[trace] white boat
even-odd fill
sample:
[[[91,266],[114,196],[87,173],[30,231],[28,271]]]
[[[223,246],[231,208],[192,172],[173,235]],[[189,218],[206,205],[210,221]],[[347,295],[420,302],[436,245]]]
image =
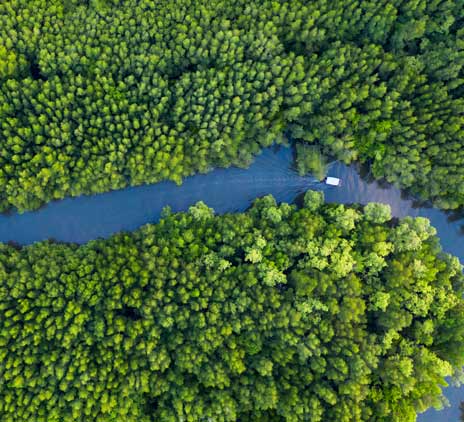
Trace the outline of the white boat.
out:
[[[326,177],[325,182],[327,185],[334,186],[340,186],[341,184],[341,179],[334,177]]]

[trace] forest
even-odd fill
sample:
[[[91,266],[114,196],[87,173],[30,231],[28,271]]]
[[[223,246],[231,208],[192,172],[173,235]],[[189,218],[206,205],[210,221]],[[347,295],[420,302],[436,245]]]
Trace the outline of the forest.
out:
[[[152,422],[205,421],[414,422],[417,414],[432,406],[441,407],[445,376],[459,376],[464,360],[464,279],[458,259],[442,252],[435,230],[425,218],[391,219],[389,206],[371,203],[363,207],[325,204],[322,193],[307,191],[301,205],[277,204],[272,195],[257,199],[247,212],[218,216],[201,201],[184,213],[172,213],[167,207],[160,222],[83,245],[42,242],[24,247],[0,244],[0,334],[0,419],[4,422]]]
[[[366,164],[376,178],[392,182],[421,199],[448,210],[464,206],[464,0],[311,0],[261,0],[252,2],[239,0],[9,0],[0,2],[0,210],[31,210],[51,200],[166,180],[180,182],[188,175],[230,165],[246,166],[262,148],[287,137],[346,163],[356,160]]]

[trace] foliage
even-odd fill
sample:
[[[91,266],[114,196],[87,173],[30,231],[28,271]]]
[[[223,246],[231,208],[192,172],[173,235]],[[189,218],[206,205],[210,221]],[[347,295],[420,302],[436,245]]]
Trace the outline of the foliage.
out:
[[[391,220],[391,209],[388,204],[376,203],[368,203],[364,208],[365,218],[374,223],[381,224]]]
[[[212,166],[247,165],[254,154],[281,136],[284,129],[296,140],[318,145],[323,152],[348,162],[358,159],[372,164],[373,173],[447,209],[464,205],[464,137],[463,123],[464,1],[392,0],[388,1],[266,0],[251,2],[243,0],[10,0],[0,2],[0,209],[33,209],[50,200],[170,179],[178,183],[189,174],[208,171]]]
[[[304,144],[300,143],[296,145],[296,164],[298,173],[303,176],[310,172],[319,180],[322,181],[326,177],[327,173],[327,165],[326,158],[321,154],[320,149],[316,146],[311,146]]]
[[[464,309],[462,268],[456,259],[442,253],[432,230],[425,221],[409,219],[396,224],[376,219],[365,209],[318,203],[318,207],[302,208],[276,203],[272,197],[259,198],[246,213],[217,216],[203,204],[192,207],[188,213],[165,213],[159,224],[145,226],[133,233],[122,233],[105,240],[96,240],[82,246],[44,242],[17,249],[0,243],[0,419],[5,422],[88,422],[211,421],[414,422],[417,411],[440,405],[440,385],[445,385],[444,378],[459,370],[464,362]],[[405,248],[404,237],[418,239],[414,248]]]
[[[304,207],[312,211],[316,211],[324,204],[325,196],[324,198],[324,193],[321,191],[317,191],[309,190],[305,193],[304,198]]]

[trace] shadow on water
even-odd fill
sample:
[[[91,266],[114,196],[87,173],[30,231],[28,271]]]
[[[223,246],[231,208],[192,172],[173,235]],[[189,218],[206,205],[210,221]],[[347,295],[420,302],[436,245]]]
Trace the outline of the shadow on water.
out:
[[[339,162],[329,163],[329,175],[342,178],[342,186],[335,188],[329,187],[311,177],[299,177],[293,165],[293,154],[290,148],[274,146],[263,151],[248,169],[235,168],[217,169],[205,174],[186,178],[181,186],[168,182],[129,188],[93,196],[83,196],[54,202],[36,211],[23,214],[0,215],[0,242],[12,242],[16,247],[51,238],[63,242],[82,243],[101,237],[107,237],[116,232],[134,230],[144,224],[158,221],[165,206],[170,206],[173,212],[186,210],[200,199],[219,213],[245,211],[256,197],[271,194],[280,202],[291,202],[308,189],[324,190],[327,202],[352,203],[382,202],[390,204],[394,217],[415,216],[427,217],[437,229],[444,250],[457,256],[464,262],[464,212],[446,213],[403,195],[400,190],[385,183],[375,182],[364,166],[347,166]],[[459,399],[464,396],[464,391],[456,388],[450,388],[445,392],[453,406],[438,413],[432,410],[418,417],[418,422],[457,421],[459,417]]]

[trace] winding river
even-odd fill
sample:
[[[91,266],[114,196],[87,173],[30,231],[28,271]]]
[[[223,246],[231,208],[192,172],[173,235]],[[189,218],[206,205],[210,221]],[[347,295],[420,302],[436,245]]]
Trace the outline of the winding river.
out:
[[[352,203],[382,202],[390,204],[394,216],[401,217],[408,215],[428,217],[437,229],[444,250],[458,256],[464,263],[464,216],[448,214],[433,208],[419,207],[411,199],[403,198],[400,190],[391,186],[381,186],[376,182],[368,182],[360,176],[355,167],[336,163],[330,164],[329,175],[341,178],[343,182],[341,187],[329,187],[309,177],[300,177],[292,168],[292,149],[283,147],[272,147],[263,151],[248,169],[231,168],[214,170],[207,174],[193,176],[186,179],[180,187],[168,182],[129,188],[94,196],[83,196],[54,202],[37,211],[23,214],[0,215],[0,242],[12,241],[23,245],[51,238],[58,241],[82,243],[100,237],[108,237],[115,232],[133,230],[146,223],[158,221],[163,207],[169,205],[173,211],[184,211],[200,199],[219,213],[242,211],[248,208],[254,198],[271,193],[279,202],[292,202],[300,194],[309,189],[324,190],[327,202]],[[464,398],[464,389],[450,387],[445,391],[451,406],[439,412],[431,410],[419,416],[418,422],[454,422],[459,420],[459,401]]]

